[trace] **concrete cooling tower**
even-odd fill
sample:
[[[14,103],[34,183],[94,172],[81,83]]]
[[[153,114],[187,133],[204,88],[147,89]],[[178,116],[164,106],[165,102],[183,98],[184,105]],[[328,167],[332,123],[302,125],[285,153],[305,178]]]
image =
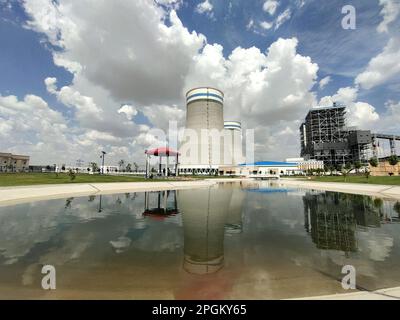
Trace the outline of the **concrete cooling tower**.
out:
[[[224,127],[223,110],[224,96],[223,92],[217,89],[208,87],[202,87],[189,90],[186,95],[186,102],[187,108],[185,137],[182,142],[180,150],[181,154],[180,167],[182,173],[218,173],[218,167],[223,161],[223,143]]]
[[[244,162],[244,159],[242,149],[242,132],[241,123],[236,121],[224,121],[224,148],[225,146],[224,153],[225,151],[224,158],[224,165],[237,165]]]

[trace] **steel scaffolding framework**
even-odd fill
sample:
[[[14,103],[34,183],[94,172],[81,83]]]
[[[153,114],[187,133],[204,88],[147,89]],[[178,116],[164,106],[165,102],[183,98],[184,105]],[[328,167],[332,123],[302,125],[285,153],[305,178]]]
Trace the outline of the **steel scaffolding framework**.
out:
[[[326,166],[342,166],[351,163],[357,162],[366,163],[368,160],[368,151],[371,147],[371,132],[346,128],[346,106],[334,103],[332,107],[318,107],[310,110],[300,128],[301,152],[301,156],[307,159],[313,159],[323,161]]]

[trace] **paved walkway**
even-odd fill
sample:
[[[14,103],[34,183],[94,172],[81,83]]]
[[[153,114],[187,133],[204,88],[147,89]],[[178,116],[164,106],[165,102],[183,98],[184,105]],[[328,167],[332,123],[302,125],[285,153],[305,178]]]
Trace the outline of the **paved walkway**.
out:
[[[292,300],[400,300],[400,287],[394,287],[396,288],[383,289],[370,292],[362,291],[348,293],[342,294],[327,295],[323,296],[308,297],[297,299]]]
[[[100,194],[153,191],[174,190],[189,188],[198,188],[207,187],[214,185],[218,182],[229,181],[233,181],[236,179],[209,179],[205,180],[186,181],[138,182],[110,183],[95,183],[44,185],[38,185],[11,187],[0,187],[0,205],[10,205],[35,200],[39,200],[54,199],[80,195],[80,196]]]
[[[328,182],[319,182],[303,180],[295,179],[291,179],[283,178],[278,181],[286,186],[290,186],[311,189],[340,192],[366,195],[377,196],[388,198],[400,199],[400,186],[381,185],[373,184],[344,183]]]

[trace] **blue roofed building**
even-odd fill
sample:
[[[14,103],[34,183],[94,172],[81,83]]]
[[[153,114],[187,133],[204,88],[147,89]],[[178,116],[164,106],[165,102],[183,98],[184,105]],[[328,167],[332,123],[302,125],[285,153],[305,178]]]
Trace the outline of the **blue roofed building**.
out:
[[[299,168],[298,162],[290,162],[268,161],[259,161],[252,163],[243,163],[237,166],[229,167],[220,167],[220,174],[226,175],[230,175],[250,177],[278,178],[283,175],[286,176],[301,174],[304,172]]]

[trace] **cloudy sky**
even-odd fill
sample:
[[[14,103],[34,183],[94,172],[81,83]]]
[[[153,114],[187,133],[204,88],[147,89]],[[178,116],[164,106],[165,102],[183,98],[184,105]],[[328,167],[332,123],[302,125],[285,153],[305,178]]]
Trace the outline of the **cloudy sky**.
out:
[[[157,143],[156,128],[167,130],[169,120],[178,121],[179,126],[184,126],[185,112],[184,93],[193,86],[217,86],[225,92],[225,120],[240,120],[244,128],[255,130],[256,160],[281,160],[288,156],[299,156],[298,128],[308,109],[316,105],[330,105],[334,100],[348,104],[348,124],[383,132],[400,134],[400,0],[323,1],[319,0],[192,0],[0,0],[0,150],[31,155],[31,163],[38,164],[64,163],[75,164],[76,160],[99,161],[100,150],[108,151],[108,160],[115,163],[119,160],[142,163],[144,150]],[[353,5],[356,10],[356,29],[342,29],[342,7],[347,4]]]

